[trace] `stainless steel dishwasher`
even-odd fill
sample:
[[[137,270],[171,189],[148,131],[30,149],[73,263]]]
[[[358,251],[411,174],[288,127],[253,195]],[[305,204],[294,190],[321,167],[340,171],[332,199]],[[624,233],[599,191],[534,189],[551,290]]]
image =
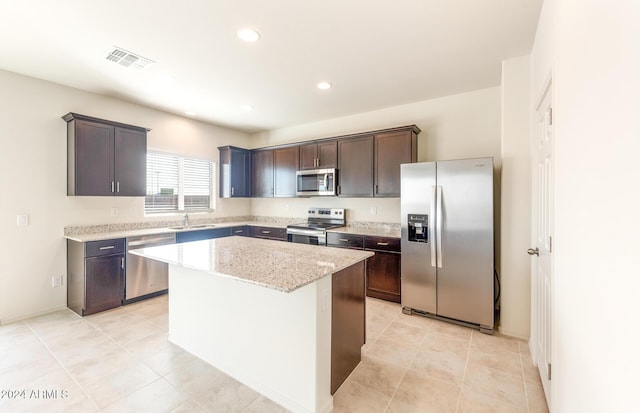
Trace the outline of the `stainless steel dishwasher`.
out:
[[[134,255],[127,252],[130,250],[163,245],[174,244],[176,241],[175,233],[149,235],[132,237],[126,239],[126,267],[125,298],[124,303],[126,304],[166,293],[168,290],[168,264]]]

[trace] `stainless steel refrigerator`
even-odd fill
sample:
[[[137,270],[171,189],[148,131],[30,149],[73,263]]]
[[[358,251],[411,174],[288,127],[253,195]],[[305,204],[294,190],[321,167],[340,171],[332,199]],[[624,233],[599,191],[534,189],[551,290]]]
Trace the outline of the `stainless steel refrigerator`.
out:
[[[401,164],[401,304],[405,313],[416,312],[478,327],[483,332],[492,333],[494,324],[494,249],[493,200],[493,158],[488,158],[458,160],[405,164]]]

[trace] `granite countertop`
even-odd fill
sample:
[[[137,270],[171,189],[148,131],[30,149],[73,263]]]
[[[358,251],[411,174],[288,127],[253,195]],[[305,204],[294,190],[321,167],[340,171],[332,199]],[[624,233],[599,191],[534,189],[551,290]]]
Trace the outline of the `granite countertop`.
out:
[[[204,224],[204,226],[200,226],[181,229],[173,229],[169,227],[134,229],[118,231],[110,231],[85,233],[67,234],[64,238],[79,242],[86,242],[140,236],[182,232],[204,230],[248,225],[257,226],[262,226],[276,228],[286,228],[287,223],[252,221],[239,221],[237,222],[224,222],[209,224]]]
[[[129,252],[145,257],[220,276],[225,276],[288,293],[372,256],[372,252],[357,250],[319,247],[310,245],[261,239],[231,236],[230,237],[138,249]]]
[[[327,232],[331,232],[351,234],[370,236],[387,237],[394,238],[400,238],[401,234],[400,229],[394,228],[389,229],[385,228],[373,227],[367,228],[346,226],[344,227],[336,228],[328,230]]]

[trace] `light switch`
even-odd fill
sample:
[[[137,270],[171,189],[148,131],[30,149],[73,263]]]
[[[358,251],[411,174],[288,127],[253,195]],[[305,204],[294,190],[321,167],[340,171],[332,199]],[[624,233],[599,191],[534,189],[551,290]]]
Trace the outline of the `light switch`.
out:
[[[27,226],[29,225],[29,218],[28,214],[21,214],[17,215],[17,225],[18,227]]]

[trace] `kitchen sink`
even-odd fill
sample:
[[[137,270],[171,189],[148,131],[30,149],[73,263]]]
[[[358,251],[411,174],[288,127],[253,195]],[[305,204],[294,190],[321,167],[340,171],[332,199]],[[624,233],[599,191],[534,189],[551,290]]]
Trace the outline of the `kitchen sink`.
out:
[[[169,229],[178,230],[200,229],[207,228],[212,228],[216,226],[213,224],[201,224],[199,225],[177,226],[168,227]]]

